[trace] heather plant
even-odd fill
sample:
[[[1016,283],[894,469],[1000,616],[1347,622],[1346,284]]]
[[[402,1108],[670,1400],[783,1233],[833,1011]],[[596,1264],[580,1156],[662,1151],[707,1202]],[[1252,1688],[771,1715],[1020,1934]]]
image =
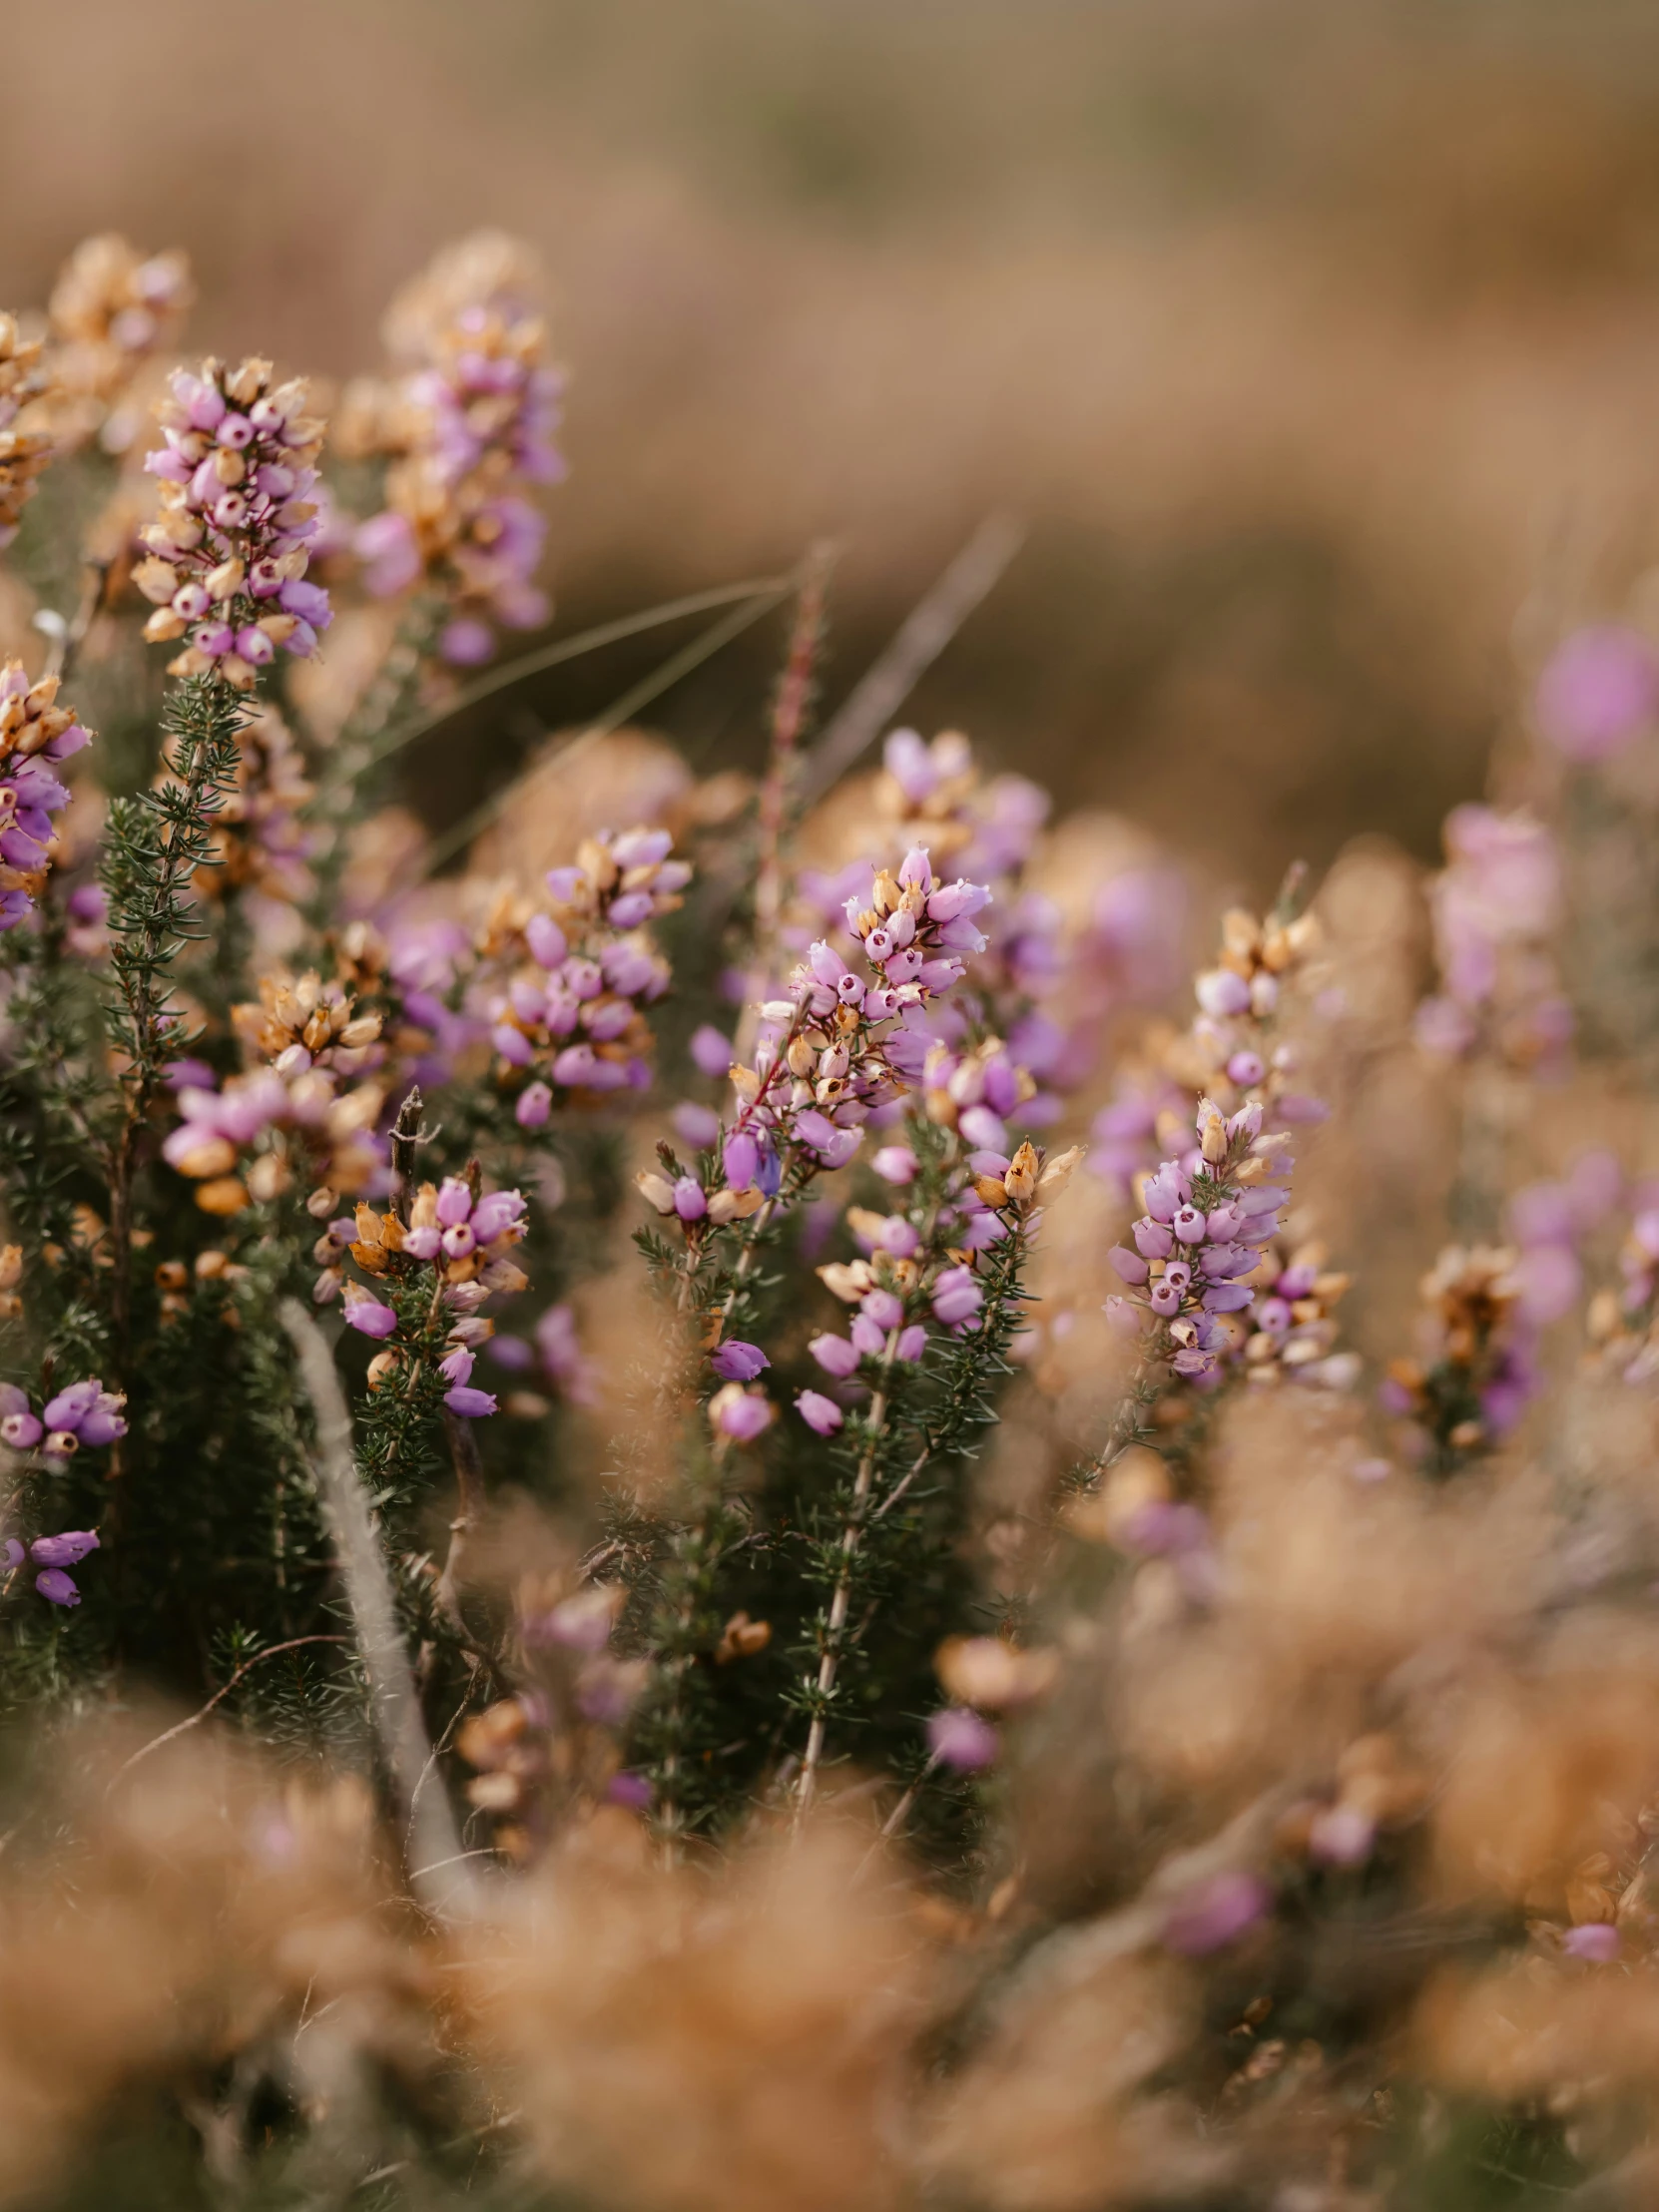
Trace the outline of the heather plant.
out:
[[[1654,2180],[1659,1502],[1653,1486],[1659,1240],[1642,978],[1659,911],[1638,869],[1607,937],[1586,888],[1619,853],[1620,797],[1659,791],[1659,660],[1634,627],[1592,624],[1551,656],[1486,798],[1453,812],[1438,874],[1366,846],[1218,914],[1146,835],[983,768],[967,736],[887,726],[959,576],[878,668],[881,715],[819,725],[835,614],[832,549],[810,546],[793,574],[502,659],[550,614],[541,576],[558,395],[530,257],[493,234],[443,254],[387,314],[388,373],[347,387],[335,440],[304,382],[262,359],[171,365],[192,288],[182,258],[95,239],[73,257],[44,319],[0,322],[0,529],[34,624],[0,643],[0,1666],[8,1884],[0,1916],[0,2196],[24,2204],[1029,2208],[1646,2203]],[[559,660],[728,599],[736,606],[610,716],[560,737],[473,817],[428,829],[408,763]],[[742,626],[788,605],[759,775],[709,774],[625,721]],[[1219,949],[1192,970],[1187,905]]]

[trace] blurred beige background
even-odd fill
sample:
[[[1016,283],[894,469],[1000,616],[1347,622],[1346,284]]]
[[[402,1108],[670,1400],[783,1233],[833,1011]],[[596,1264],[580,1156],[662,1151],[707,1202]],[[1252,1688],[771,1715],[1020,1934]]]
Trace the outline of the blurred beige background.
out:
[[[1002,761],[1050,777],[1068,800],[1124,806],[1259,888],[1296,848],[1322,859],[1355,828],[1377,823],[1427,855],[1444,806],[1473,791],[1538,640],[1575,615],[1620,603],[1651,554],[1659,355],[1659,8],[1602,0],[443,0],[62,1],[7,13],[10,85],[0,299],[36,301],[73,241],[98,227],[192,252],[204,290],[195,335],[338,375],[373,363],[381,301],[437,243],[486,221],[536,242],[557,283],[556,341],[575,378],[551,545],[561,627],[785,562],[825,529],[846,544],[830,692],[841,692],[976,519],[996,503],[1030,518],[1027,552],[915,701],[919,721],[963,723]],[[660,719],[739,758],[752,743],[769,642],[683,689]],[[541,699],[547,716],[590,711],[611,673]]]

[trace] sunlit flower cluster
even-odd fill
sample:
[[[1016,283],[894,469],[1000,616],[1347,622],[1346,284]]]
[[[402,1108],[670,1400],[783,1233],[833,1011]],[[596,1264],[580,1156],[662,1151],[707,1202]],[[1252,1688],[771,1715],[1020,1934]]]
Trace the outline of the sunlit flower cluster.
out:
[[[0,549],[15,539],[23,508],[34,495],[36,480],[48,464],[54,451],[52,436],[40,419],[44,410],[37,404],[52,393],[53,380],[38,340],[23,340],[14,316],[0,311]]]
[[[671,832],[644,828],[585,840],[576,863],[548,872],[552,910],[514,911],[493,921],[484,938],[483,1003],[503,1083],[515,1092],[515,1119],[526,1130],[546,1124],[557,1094],[597,1096],[650,1083],[652,1034],[643,1012],[670,985],[669,967],[646,933],[650,922],[678,907],[691,865],[671,857]],[[508,965],[504,988],[493,978]]]
[[[47,306],[51,335],[50,364],[56,388],[48,410],[53,439],[60,449],[96,437],[106,452],[123,453],[136,437],[140,427],[136,406],[123,404],[140,369],[173,339],[195,296],[188,258],[177,250],[144,257],[119,235],[105,234],[82,241],[63,266]]]
[[[299,378],[276,385],[271,362],[251,357],[232,371],[210,358],[197,373],[175,370],[168,399],[157,410],[166,444],[147,455],[145,467],[161,484],[161,514],[139,533],[149,555],[134,570],[134,582],[155,608],[144,629],[151,642],[190,640],[168,669],[181,677],[213,671],[240,690],[250,690],[279,649],[307,657],[332,618],[327,591],[306,578],[310,543],[317,531],[316,470],[324,424],[306,411],[308,386]]]
[[[1560,862],[1554,837],[1544,825],[1525,812],[1507,814],[1473,804],[1454,809],[1443,828],[1448,865],[1434,881],[1430,897],[1440,988],[1417,1009],[1417,1036],[1425,1051],[1449,1058],[1487,1049],[1518,1067],[1546,1070],[1560,1066],[1570,1044],[1574,1021],[1547,943],[1561,904]]]
[[[386,1347],[370,1369],[370,1387],[384,1387],[415,1354],[408,1344],[397,1345],[400,1311],[343,1271],[346,1254],[371,1282],[408,1290],[429,1280],[433,1286],[425,1307],[447,1324],[438,1371],[446,1386],[441,1400],[452,1413],[470,1419],[495,1413],[496,1397],[471,1383],[477,1348],[493,1334],[493,1322],[479,1311],[490,1296],[520,1292],[529,1280],[508,1256],[527,1233],[526,1200],[515,1190],[479,1195],[468,1180],[448,1177],[440,1186],[422,1184],[409,1203],[408,1219],[361,1204],[353,1215],[330,1222],[314,1253],[324,1265],[312,1291],[318,1305],[341,1301],[346,1326]]]
[[[375,1134],[384,1095],[382,1086],[370,1080],[345,1090],[327,1065],[306,1065],[310,1049],[300,1041],[286,1048],[287,1072],[273,1065],[230,1077],[215,1087],[212,1070],[200,1062],[181,1062],[175,1070],[180,1121],[163,1142],[163,1156],[174,1169],[197,1182],[196,1203],[210,1214],[234,1214],[250,1203],[274,1201],[299,1181],[350,1194],[373,1187],[386,1173],[386,1147]]]
[[[437,592],[447,612],[437,640],[442,657],[459,666],[485,661],[495,649],[494,628],[532,629],[546,620],[550,602],[535,581],[547,526],[525,490],[560,480],[565,470],[552,442],[559,418],[564,378],[545,361],[545,329],[528,296],[534,289],[518,254],[487,234],[445,256],[388,317],[389,332],[414,364],[393,388],[352,394],[352,437],[360,447],[390,454],[383,510],[357,527],[355,546],[370,594],[390,598],[423,587]]]
[[[40,899],[53,853],[53,816],[69,804],[70,795],[53,770],[90,743],[90,736],[71,710],[57,705],[58,679],[50,675],[31,685],[20,661],[8,661],[0,669],[0,932],[15,926]]]
[[[1285,1183],[1268,1178],[1290,1166],[1283,1138],[1263,1137],[1261,1102],[1240,1108],[1230,1117],[1205,1099],[1197,1119],[1197,1161],[1191,1170],[1180,1160],[1167,1160],[1143,1186],[1144,1215],[1132,1226],[1133,1247],[1117,1246],[1109,1258],[1130,1294],[1109,1301],[1108,1315],[1125,1334],[1138,1335],[1150,1326],[1152,1355],[1166,1360],[1173,1375],[1190,1382],[1213,1382],[1238,1341],[1223,1319],[1249,1311],[1258,1295],[1247,1280],[1260,1268],[1262,1251],[1276,1238],[1288,1193]]]

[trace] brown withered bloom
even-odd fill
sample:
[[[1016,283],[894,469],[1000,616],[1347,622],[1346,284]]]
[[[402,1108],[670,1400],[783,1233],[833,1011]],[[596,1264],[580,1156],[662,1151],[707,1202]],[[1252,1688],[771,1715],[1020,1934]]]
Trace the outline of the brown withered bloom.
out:
[[[626,1815],[608,1813],[538,1876],[466,1979],[476,2018],[518,2091],[536,2164],[548,2180],[603,2204],[681,2212],[837,2212],[854,2203],[878,2212],[908,2196],[904,2115],[914,2089],[909,2050],[925,2011],[929,1940],[903,1899],[855,1880],[862,1854],[854,1839],[820,1833],[800,1847],[743,1851],[713,1879],[661,1871]]]

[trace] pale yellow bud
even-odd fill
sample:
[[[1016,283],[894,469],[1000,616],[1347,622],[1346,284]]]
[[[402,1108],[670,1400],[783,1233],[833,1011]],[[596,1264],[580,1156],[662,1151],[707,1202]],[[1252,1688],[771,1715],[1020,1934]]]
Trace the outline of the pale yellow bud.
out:
[[[1024,1140],[1018,1148],[1003,1179],[1010,1199],[1021,1206],[1028,1205],[1035,1193],[1040,1166],[1038,1154],[1029,1140]]]
[[[137,564],[133,571],[133,581],[143,596],[158,606],[165,606],[179,588],[178,572],[171,564],[157,557],[151,557]]]
[[[673,1185],[661,1174],[647,1170],[637,1174],[635,1178],[636,1186],[641,1194],[654,1209],[664,1216],[673,1214],[675,1210]]]
[[[1044,1164],[1037,1183],[1035,1196],[1039,1204],[1048,1205],[1062,1192],[1085,1155],[1085,1147],[1073,1146],[1062,1153],[1049,1158]]]

